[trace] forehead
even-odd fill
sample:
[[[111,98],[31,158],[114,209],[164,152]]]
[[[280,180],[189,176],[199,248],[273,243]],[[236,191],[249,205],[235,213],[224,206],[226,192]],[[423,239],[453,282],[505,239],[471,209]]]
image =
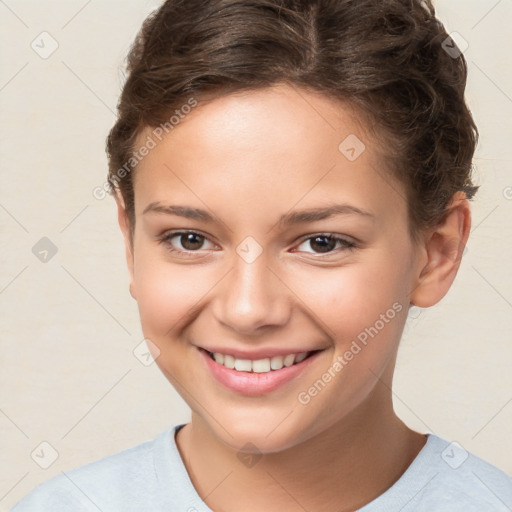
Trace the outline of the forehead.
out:
[[[232,144],[240,146],[244,143],[253,149],[256,142],[264,140],[267,149],[281,147],[283,151],[299,150],[297,145],[306,138],[314,140],[316,134],[321,134],[325,146],[337,147],[340,135],[353,133],[368,142],[370,137],[365,133],[370,126],[364,123],[361,116],[349,102],[335,99],[318,92],[308,91],[293,85],[281,84],[272,87],[207,97],[198,101],[198,106],[189,108],[185,99],[181,108],[177,107],[174,112],[179,115],[169,115],[170,125],[163,123],[163,138],[168,134],[174,135],[169,143],[181,144],[185,138],[189,145],[194,137],[200,146],[220,144],[224,145],[227,137]],[[156,130],[147,127],[138,137],[138,143],[142,144],[147,136]],[[377,146],[378,142],[372,133],[371,145]]]
[[[158,140],[152,128],[146,128],[139,138],[139,146],[154,138],[155,145],[138,165],[134,176],[137,215],[141,213],[147,203],[186,196],[192,201],[218,205],[226,210],[230,201],[238,209],[243,202],[244,211],[261,212],[263,204],[281,213],[300,201],[302,207],[347,199],[383,208],[403,196],[400,186],[383,167],[381,146],[365,127],[363,121],[349,104],[291,86],[282,86],[221,96],[195,107]]]

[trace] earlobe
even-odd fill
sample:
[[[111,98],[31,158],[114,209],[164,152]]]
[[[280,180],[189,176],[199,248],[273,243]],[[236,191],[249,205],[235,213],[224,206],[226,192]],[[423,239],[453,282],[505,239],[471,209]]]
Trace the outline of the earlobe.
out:
[[[426,264],[421,268],[412,290],[410,298],[411,302],[420,307],[429,307],[434,305],[445,296],[453,282],[459,268],[463,252],[469,235],[471,223],[470,206],[465,194],[459,191],[455,193],[447,208],[447,213],[441,222],[430,231],[425,241],[424,253],[426,254]]]
[[[118,212],[118,221],[123,237],[125,248],[125,255],[130,278],[129,289],[130,294],[136,301],[136,294],[134,290],[134,264],[133,243],[130,230],[130,222],[126,210],[124,201],[120,193],[117,193],[115,198]]]

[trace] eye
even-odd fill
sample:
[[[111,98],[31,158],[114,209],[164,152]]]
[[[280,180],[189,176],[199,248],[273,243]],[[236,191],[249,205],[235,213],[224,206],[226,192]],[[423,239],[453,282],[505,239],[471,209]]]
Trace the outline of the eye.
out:
[[[158,239],[160,243],[163,243],[169,251],[180,254],[187,255],[193,253],[205,248],[203,246],[206,241],[213,245],[214,245],[206,236],[194,231],[180,231],[178,232],[174,232],[166,233]],[[174,247],[179,243],[178,248]]]
[[[332,253],[336,247],[341,250],[354,249],[356,246],[355,242],[349,240],[329,233],[320,233],[303,239],[299,247],[298,251],[302,245],[309,244],[309,247],[313,249],[313,253],[319,254]]]

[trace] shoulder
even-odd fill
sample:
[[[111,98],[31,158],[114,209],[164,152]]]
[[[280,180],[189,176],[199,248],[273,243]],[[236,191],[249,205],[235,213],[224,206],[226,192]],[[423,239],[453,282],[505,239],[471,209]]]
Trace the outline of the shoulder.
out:
[[[506,512],[512,510],[512,478],[503,471],[464,449],[460,444],[448,441],[430,433],[427,442],[416,458],[399,480],[383,494],[360,510],[366,512],[397,509],[403,512],[444,512]]]
[[[433,482],[437,481],[433,487],[439,489],[436,493],[443,492],[446,496],[451,496],[458,501],[467,502],[465,510],[470,511],[474,509],[479,511],[490,510],[496,511],[501,510],[509,510],[512,506],[512,478],[503,471],[477,456],[467,451],[459,444],[455,442],[450,442],[437,436],[431,435],[430,455],[427,460],[432,460],[431,465],[435,474]]]
[[[40,484],[12,508],[10,512],[75,512],[131,510],[142,510],[151,505],[148,501],[148,496],[156,496],[155,492],[158,485],[158,478],[155,461],[158,457],[159,446],[172,439],[174,427],[158,435],[155,439],[146,441],[138,445],[90,463],[60,474]]]

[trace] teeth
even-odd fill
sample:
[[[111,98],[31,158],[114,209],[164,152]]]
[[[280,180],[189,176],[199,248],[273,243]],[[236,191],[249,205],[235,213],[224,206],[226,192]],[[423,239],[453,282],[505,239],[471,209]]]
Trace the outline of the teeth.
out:
[[[258,373],[262,373],[269,372],[271,368],[270,365],[270,359],[267,358],[259,360],[256,360],[252,362],[252,371]]]
[[[237,359],[235,359],[235,368],[237,371],[241,371],[250,372],[252,369],[252,364],[251,360]]]
[[[219,353],[213,353],[213,359],[218,363],[230,369],[235,369],[243,372],[266,373],[272,370],[279,370],[284,367],[288,367],[301,362],[311,353],[309,352],[302,352],[297,354],[289,354],[285,356],[275,356],[271,358],[266,358],[258,360],[237,359],[232,356]]]
[[[302,361],[307,357],[308,353],[307,352],[303,352],[298,354],[297,355],[295,358],[295,363],[298,363]]]
[[[229,355],[224,355],[224,362],[220,364],[222,364],[229,369],[234,369],[235,367],[235,358]],[[221,355],[222,357],[222,354],[218,354]],[[215,353],[214,356],[215,358]]]
[[[283,363],[284,365],[284,366],[288,367],[292,365],[294,362],[295,358],[295,354],[290,354],[286,356],[285,355]]]
[[[276,370],[280,369],[284,366],[283,362],[284,358],[281,356],[275,356],[271,358],[270,362],[270,366],[272,370]]]

